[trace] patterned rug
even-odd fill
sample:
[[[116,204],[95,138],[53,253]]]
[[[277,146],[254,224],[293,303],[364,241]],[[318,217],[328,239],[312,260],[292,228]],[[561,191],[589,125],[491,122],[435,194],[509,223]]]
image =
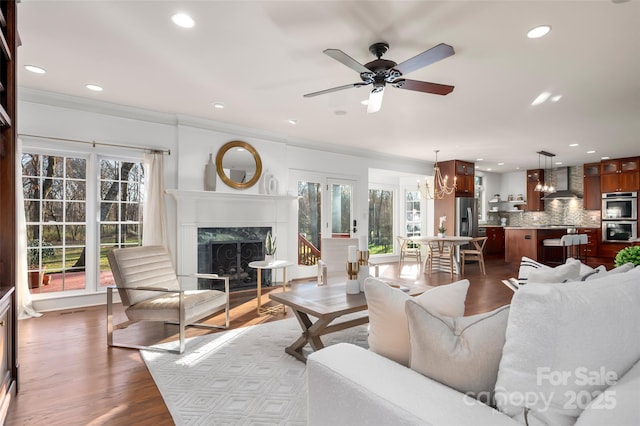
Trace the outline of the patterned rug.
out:
[[[189,339],[183,355],[142,350],[141,354],[171,414],[176,425],[306,425],[307,413],[306,365],[284,352],[284,348],[292,343],[300,334],[301,330],[295,318],[282,320]],[[367,348],[367,324],[323,336],[325,345],[347,341]],[[177,342],[171,342],[164,346],[177,347]]]

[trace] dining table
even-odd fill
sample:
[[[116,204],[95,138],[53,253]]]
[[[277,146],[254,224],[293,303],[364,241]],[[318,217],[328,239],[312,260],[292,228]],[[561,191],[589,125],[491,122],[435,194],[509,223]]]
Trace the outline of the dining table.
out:
[[[453,258],[454,273],[460,274],[459,255],[460,246],[467,244],[472,241],[472,237],[466,236],[457,236],[451,235],[437,236],[417,235],[415,236],[409,236],[401,237],[402,240],[419,244],[432,244],[437,242],[438,250],[442,250],[446,247],[450,247],[451,249],[455,250]],[[425,259],[422,266],[422,270],[426,272],[426,264],[429,259]],[[438,265],[439,269],[442,265]]]

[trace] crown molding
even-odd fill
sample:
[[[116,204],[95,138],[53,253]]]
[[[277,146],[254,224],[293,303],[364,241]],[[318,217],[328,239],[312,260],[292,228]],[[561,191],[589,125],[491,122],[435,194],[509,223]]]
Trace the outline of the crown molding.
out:
[[[419,168],[426,167],[428,171],[432,163],[414,158],[385,154],[327,143],[323,141],[297,138],[292,140],[288,135],[271,132],[187,115],[164,113],[151,110],[47,91],[18,86],[18,101],[34,103],[120,117],[173,126],[185,126],[233,134],[239,137],[252,137],[282,143],[288,146],[356,157],[387,162],[399,162],[405,165]]]

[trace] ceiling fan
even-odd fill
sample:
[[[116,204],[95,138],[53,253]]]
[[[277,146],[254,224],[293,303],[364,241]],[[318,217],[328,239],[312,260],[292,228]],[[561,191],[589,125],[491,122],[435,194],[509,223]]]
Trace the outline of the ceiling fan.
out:
[[[454,49],[449,45],[441,43],[399,64],[393,61],[381,58],[390,47],[384,41],[370,45],[369,50],[377,59],[363,65],[339,49],[327,49],[322,52],[359,73],[362,81],[311,93],[305,94],[304,97],[311,97],[355,87],[374,85],[369,97],[367,113],[372,113],[380,110],[384,91],[387,83],[397,88],[441,95],[446,95],[453,91],[454,86],[407,79],[403,78],[404,75],[421,68],[446,58],[455,54]]]

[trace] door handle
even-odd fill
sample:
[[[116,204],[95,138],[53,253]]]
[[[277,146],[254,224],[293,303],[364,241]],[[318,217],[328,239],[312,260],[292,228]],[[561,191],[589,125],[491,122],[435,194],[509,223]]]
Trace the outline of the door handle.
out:
[[[354,234],[357,233],[357,220],[354,219],[353,222],[353,232]]]

